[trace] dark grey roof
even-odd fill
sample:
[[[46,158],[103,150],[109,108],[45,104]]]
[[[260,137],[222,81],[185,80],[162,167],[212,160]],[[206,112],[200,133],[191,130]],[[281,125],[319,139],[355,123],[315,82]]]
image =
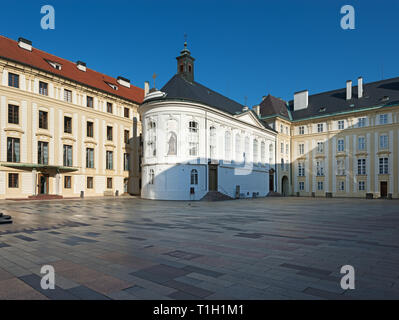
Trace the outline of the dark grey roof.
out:
[[[346,87],[341,89],[321,93],[309,96],[308,108],[293,112],[293,100],[289,101],[289,106],[293,120],[298,120],[313,117],[345,112],[356,111],[375,106],[385,106],[399,104],[399,77],[370,83],[363,84],[363,97],[359,99],[357,95],[358,91],[357,86],[352,86],[352,99],[346,101]]]
[[[190,82],[186,80],[182,75],[177,74],[169,80],[161,90],[163,92],[168,93],[164,99],[182,99],[197,102],[203,103],[210,106],[231,114],[234,115],[242,112],[244,106],[196,82]]]
[[[261,117],[267,117],[276,115],[280,115],[286,118],[289,118],[289,115],[286,102],[283,100],[279,98],[277,98],[269,94],[266,98],[263,99],[259,106],[260,106],[260,111]]]

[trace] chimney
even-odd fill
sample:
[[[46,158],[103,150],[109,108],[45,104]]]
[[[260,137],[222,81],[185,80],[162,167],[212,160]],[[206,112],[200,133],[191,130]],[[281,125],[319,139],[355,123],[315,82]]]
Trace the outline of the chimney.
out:
[[[302,91],[294,93],[294,111],[295,111],[308,108],[308,90],[303,90],[305,91]]]
[[[117,77],[117,82],[121,85],[125,87],[130,88],[130,80],[122,77],[120,76]]]
[[[145,96],[148,95],[149,91],[150,85],[148,81],[145,81],[144,86],[144,90]]]
[[[346,83],[346,100],[348,100],[352,99],[352,81],[350,80],[349,79]]]
[[[21,37],[18,40],[18,45],[19,47],[28,51],[32,51],[32,41],[25,39]]]
[[[260,106],[258,105],[254,106],[253,106],[252,110],[255,112],[258,117],[260,117]]]
[[[85,72],[86,72],[86,63],[85,63],[81,61],[77,61],[77,68],[82,71]]]
[[[363,79],[364,78],[360,77],[358,79],[358,97],[359,99],[363,97]]]

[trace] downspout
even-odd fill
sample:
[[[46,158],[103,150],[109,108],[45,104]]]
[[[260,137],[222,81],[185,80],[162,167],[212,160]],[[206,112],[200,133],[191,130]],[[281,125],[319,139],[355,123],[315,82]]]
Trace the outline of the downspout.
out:
[[[209,168],[208,164],[207,149],[208,151],[207,140],[207,111],[205,111],[205,131],[204,129],[205,137],[205,183],[206,191],[209,192],[208,177],[208,172]]]

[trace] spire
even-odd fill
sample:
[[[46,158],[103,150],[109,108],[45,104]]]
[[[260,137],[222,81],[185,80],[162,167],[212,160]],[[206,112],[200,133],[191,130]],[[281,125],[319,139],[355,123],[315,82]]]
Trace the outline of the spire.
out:
[[[185,35],[184,49],[180,52],[180,56],[176,58],[177,60],[177,73],[182,75],[187,81],[192,82],[194,81],[194,63],[195,59],[191,56],[191,54],[187,47],[187,35]]]

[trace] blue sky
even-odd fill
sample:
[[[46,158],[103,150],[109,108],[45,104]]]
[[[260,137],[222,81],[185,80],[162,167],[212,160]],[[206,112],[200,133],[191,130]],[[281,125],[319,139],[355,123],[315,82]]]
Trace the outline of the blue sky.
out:
[[[399,48],[397,18],[399,14],[399,1],[327,1],[287,0],[273,1],[203,0],[169,1],[153,0],[137,1],[69,0],[23,1],[2,2],[3,17],[0,21],[0,34],[15,39],[21,36],[33,41],[35,47],[73,61],[85,61],[88,67],[115,77],[121,75],[130,79],[133,84],[142,87],[145,80],[150,80],[154,72],[158,74],[157,87],[162,87],[176,72],[176,58],[183,46],[184,36],[187,32],[189,48],[196,59],[195,80],[243,104],[246,96],[249,107],[259,103],[263,95],[271,94],[286,99],[292,99],[294,92],[309,88],[310,94],[344,87],[346,80],[354,80],[363,75],[365,83],[391,77],[399,76],[398,52]],[[346,4],[353,5],[356,11],[356,30],[343,30],[340,26],[340,8]],[[41,30],[40,25],[40,7],[47,4],[53,5],[56,13],[55,30]]]

